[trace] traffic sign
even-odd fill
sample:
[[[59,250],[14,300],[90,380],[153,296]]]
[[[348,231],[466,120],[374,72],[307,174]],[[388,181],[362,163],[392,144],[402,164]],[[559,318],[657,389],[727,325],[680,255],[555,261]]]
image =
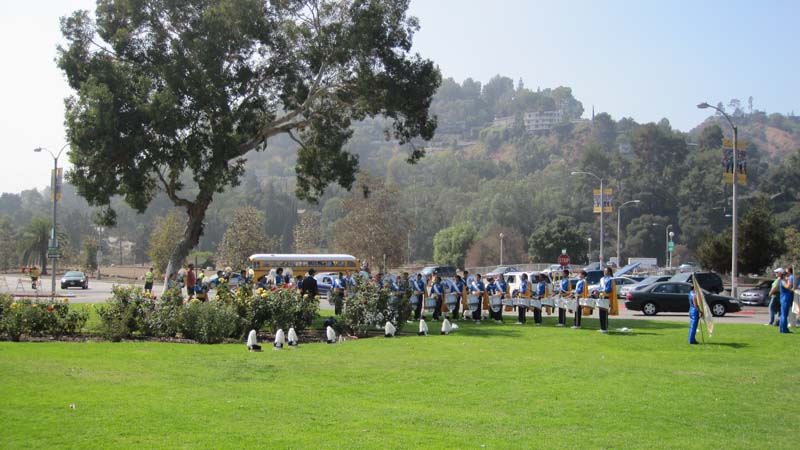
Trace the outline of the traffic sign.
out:
[[[558,264],[563,267],[568,266],[570,263],[570,256],[565,253],[558,256]]]
[[[674,250],[674,245],[675,245],[673,241],[669,241],[668,244],[668,250],[669,252],[673,252]]]

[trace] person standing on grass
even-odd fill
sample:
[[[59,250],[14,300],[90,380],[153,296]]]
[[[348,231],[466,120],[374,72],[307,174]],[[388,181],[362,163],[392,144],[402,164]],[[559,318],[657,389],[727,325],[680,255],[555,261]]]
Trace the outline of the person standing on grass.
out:
[[[194,295],[195,291],[196,278],[194,270],[194,265],[190,263],[188,266],[186,281],[186,286],[188,297],[192,297]]]
[[[525,272],[521,276],[520,288],[517,293],[517,297],[524,298],[530,298],[529,291],[529,283],[528,276]],[[518,306],[518,320],[517,325],[524,325],[526,321],[526,313],[527,309],[523,306]]]
[[[472,317],[478,324],[481,318],[482,312],[482,306],[481,301],[482,303],[485,292],[485,286],[481,278],[481,274],[477,273],[470,286],[470,290],[472,295],[478,296],[479,300],[479,304],[477,309],[472,312]]]
[[[612,297],[614,294],[614,286],[613,271],[609,266],[604,269],[604,276],[600,282],[599,296],[608,299],[610,308]],[[604,333],[608,333],[608,325],[609,309],[598,307],[599,313],[600,328],[599,332]]]
[[[688,343],[693,345],[698,343],[695,337],[699,323],[699,320],[702,315],[702,308],[697,303],[696,294],[693,286],[688,295],[689,305],[690,328],[688,338]]]
[[[144,278],[145,283],[144,284],[144,291],[147,293],[152,293],[153,284],[154,278],[154,268],[150,267],[148,271],[145,273]]]
[[[312,267],[308,272],[308,276],[302,280],[301,290],[301,294],[304,296],[308,295],[308,297],[312,299],[318,295],[318,286],[317,281],[314,277],[316,271]]]
[[[774,269],[775,279],[771,286],[769,293],[770,298],[768,306],[769,314],[769,321],[766,325],[772,325],[779,326],[780,300],[780,284],[782,275],[785,271],[781,268]],[[776,316],[778,316],[778,320],[776,321]]]
[[[538,300],[541,300],[546,297],[547,285],[544,275],[537,273],[534,277],[534,281],[536,281],[536,290],[535,295]],[[537,308],[533,308],[534,321],[534,325],[538,326],[542,325],[542,308]]]
[[[433,312],[433,322],[439,321],[441,313],[444,294],[444,286],[443,288],[441,277],[437,275],[433,280],[430,290],[431,297],[435,298],[435,304]]]
[[[413,295],[416,297],[417,302],[414,306],[414,320],[420,320],[422,312],[423,302],[423,294],[425,290],[425,283],[420,273],[418,273],[415,280],[412,281],[411,286],[413,291]]]
[[[573,294],[573,297],[575,301],[574,321],[572,329],[581,329],[582,313],[582,308],[579,303],[579,299],[588,297],[588,292],[586,280],[587,273],[584,269],[579,272],[579,279],[576,284]]]
[[[783,273],[781,278],[780,289],[780,319],[779,332],[785,334],[790,333],[788,323],[788,315],[793,302],[793,278],[787,273]]]
[[[570,293],[570,284],[569,279],[570,271],[567,269],[563,269],[562,276],[560,283],[560,297],[569,297]],[[566,324],[566,309],[560,306],[558,308],[558,323],[555,325],[559,327],[564,327]]]

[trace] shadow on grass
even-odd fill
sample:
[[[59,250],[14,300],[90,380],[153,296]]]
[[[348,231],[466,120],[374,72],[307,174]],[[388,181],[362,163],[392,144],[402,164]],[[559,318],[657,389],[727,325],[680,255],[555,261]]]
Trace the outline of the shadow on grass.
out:
[[[739,349],[748,347],[751,344],[745,343],[730,343],[710,342],[706,342],[705,345],[712,346],[729,347],[727,348]]]

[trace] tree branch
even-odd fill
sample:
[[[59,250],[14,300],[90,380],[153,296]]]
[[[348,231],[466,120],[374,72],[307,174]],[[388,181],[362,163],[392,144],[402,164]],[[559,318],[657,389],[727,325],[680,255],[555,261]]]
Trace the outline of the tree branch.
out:
[[[174,185],[172,182],[168,183],[164,177],[160,169],[156,169],[156,173],[159,179],[164,187],[165,192],[168,196],[173,202],[176,206],[181,206],[185,208],[191,208],[194,204],[188,200],[181,197],[176,194]]]

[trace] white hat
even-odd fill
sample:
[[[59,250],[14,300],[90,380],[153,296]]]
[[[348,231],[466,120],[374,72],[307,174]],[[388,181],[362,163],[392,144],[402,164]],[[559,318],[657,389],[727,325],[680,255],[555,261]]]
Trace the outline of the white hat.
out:
[[[775,269],[774,272],[774,273],[781,274],[785,272],[785,270],[784,269],[779,267],[780,268]]]

